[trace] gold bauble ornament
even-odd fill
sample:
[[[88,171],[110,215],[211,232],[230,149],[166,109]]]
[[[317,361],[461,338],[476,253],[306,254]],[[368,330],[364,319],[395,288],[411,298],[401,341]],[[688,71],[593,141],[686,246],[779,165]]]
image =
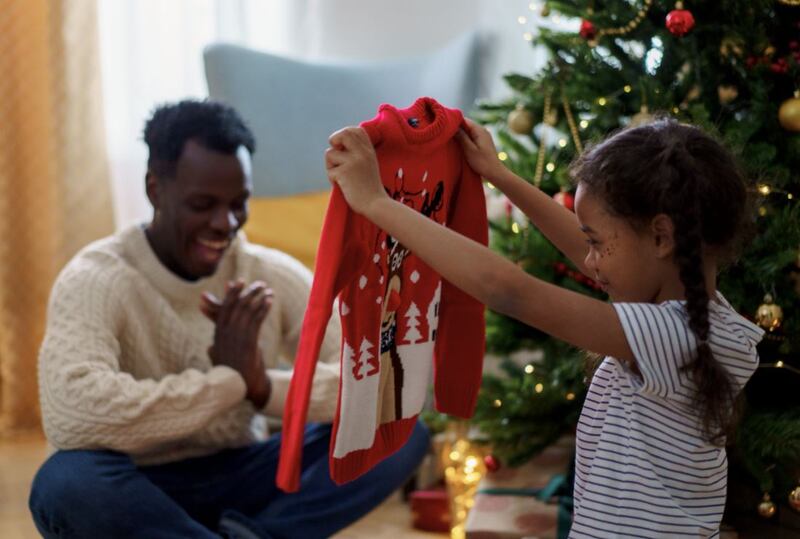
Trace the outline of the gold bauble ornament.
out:
[[[780,123],[783,128],[789,131],[800,132],[800,90],[796,90],[794,97],[783,102],[779,109],[778,118]]]
[[[636,127],[652,122],[655,117],[649,113],[649,109],[646,105],[642,105],[639,113],[635,114],[631,119],[629,125],[631,127]]]
[[[735,100],[738,96],[738,88],[733,85],[720,85],[717,89],[720,104],[725,105]]]
[[[676,79],[681,82],[691,73],[692,67],[691,63],[687,61],[681,67],[678,71],[676,75]]]
[[[507,124],[510,130],[520,135],[529,134],[532,130],[534,126],[533,114],[522,105],[520,103],[515,109],[509,113]]]
[[[773,302],[773,298],[771,294],[766,294],[764,297],[764,303],[758,307],[755,317],[756,323],[761,327],[771,332],[780,327],[783,319],[783,313],[781,307]]]
[[[758,511],[759,515],[765,518],[770,518],[774,516],[776,512],[776,508],[774,503],[772,502],[768,493],[765,493],[762,502],[759,503],[758,507]]]
[[[551,11],[549,5],[546,3],[544,3],[541,9],[540,13],[541,17],[547,17],[549,16]]]
[[[791,508],[796,511],[800,511],[800,486],[797,486],[789,493],[788,498],[788,502]]]
[[[776,51],[775,47],[771,45],[769,45],[764,49],[763,54],[764,56],[768,58],[772,58],[773,57]]]
[[[730,37],[726,37],[721,41],[720,48],[720,55],[725,58],[729,57],[732,54],[737,57],[741,57],[744,51],[743,46],[743,42],[739,39]]]

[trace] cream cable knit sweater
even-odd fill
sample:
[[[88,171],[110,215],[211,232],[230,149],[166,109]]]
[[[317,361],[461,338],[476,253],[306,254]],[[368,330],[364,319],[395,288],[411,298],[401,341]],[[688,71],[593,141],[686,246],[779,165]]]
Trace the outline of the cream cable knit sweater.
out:
[[[39,386],[44,429],[50,443],[58,449],[111,449],[131,454],[138,464],[153,464],[213,453],[223,448],[243,446],[268,435],[252,404],[244,399],[246,387],[239,373],[225,366],[212,366],[206,350],[213,342],[213,325],[199,310],[201,292],[208,290],[221,298],[226,281],[241,277],[246,283],[260,278],[275,290],[274,302],[259,336],[265,364],[272,383],[272,393],[263,413],[280,418],[292,373],[278,367],[281,360],[293,361],[310,289],[311,273],[300,263],[284,253],[248,243],[242,235],[233,243],[214,276],[193,283],[180,279],[163,266],[152,251],[141,226],[135,226],[85,247],[61,272],[51,293],[46,333],[39,356]],[[340,330],[337,317],[332,317],[320,356],[310,404],[309,421],[332,421],[338,393]]]

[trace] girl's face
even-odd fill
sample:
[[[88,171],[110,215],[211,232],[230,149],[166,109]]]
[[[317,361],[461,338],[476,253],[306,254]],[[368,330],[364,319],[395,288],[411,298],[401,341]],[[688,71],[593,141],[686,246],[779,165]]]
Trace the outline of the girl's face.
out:
[[[583,184],[579,184],[576,194],[575,211],[582,231],[584,232],[589,249],[585,261],[585,265],[595,279],[615,302],[657,302],[662,292],[666,268],[659,240],[649,231],[637,231],[625,220],[614,216],[608,212],[602,200],[587,189]]]

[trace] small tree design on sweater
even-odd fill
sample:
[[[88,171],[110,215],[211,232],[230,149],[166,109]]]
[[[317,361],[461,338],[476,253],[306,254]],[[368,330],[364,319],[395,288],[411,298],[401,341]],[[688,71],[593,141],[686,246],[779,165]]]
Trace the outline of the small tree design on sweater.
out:
[[[379,369],[379,362],[369,350],[375,346],[365,338],[363,338],[360,349],[358,358],[355,358],[354,350],[345,341],[343,354],[347,361],[352,360],[353,362],[352,372],[355,379],[359,381],[363,379],[365,375],[368,377],[377,373]],[[362,373],[362,369],[365,363],[372,368],[366,374]]]
[[[363,362],[357,359],[355,356],[353,348],[345,341],[344,341],[342,354],[344,363],[347,364],[353,363],[352,370],[353,377],[357,380],[363,379],[363,374],[360,373]]]
[[[418,308],[414,302],[412,302],[409,308],[406,312],[404,316],[407,320],[407,328],[403,340],[413,344],[422,340],[422,335],[417,327],[421,324],[419,317],[421,314]]]

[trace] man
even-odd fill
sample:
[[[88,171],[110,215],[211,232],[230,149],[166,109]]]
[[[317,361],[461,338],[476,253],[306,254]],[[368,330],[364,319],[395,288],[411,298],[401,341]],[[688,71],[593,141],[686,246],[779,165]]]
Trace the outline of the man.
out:
[[[31,488],[30,507],[38,529],[46,537],[170,537],[315,538],[328,536],[370,511],[408,478],[427,450],[428,435],[420,425],[404,448],[356,481],[337,487],[328,477],[329,424],[312,424],[306,430],[301,491],[288,496],[275,488],[274,480],[280,443],[278,435],[267,439],[264,415],[280,417],[292,372],[278,368],[280,359],[293,360],[312,279],[309,271],[285,253],[248,243],[238,232],[247,219],[247,202],[252,189],[250,154],[255,150],[253,136],[233,108],[209,101],[186,101],[157,108],[143,132],[149,151],[146,191],[155,213],[149,225],[132,227],[85,247],[63,270],[53,288],[39,364],[40,397],[45,434],[57,450],[40,469]],[[337,404],[340,327],[332,319],[321,352],[310,403],[310,421],[331,422]]]

